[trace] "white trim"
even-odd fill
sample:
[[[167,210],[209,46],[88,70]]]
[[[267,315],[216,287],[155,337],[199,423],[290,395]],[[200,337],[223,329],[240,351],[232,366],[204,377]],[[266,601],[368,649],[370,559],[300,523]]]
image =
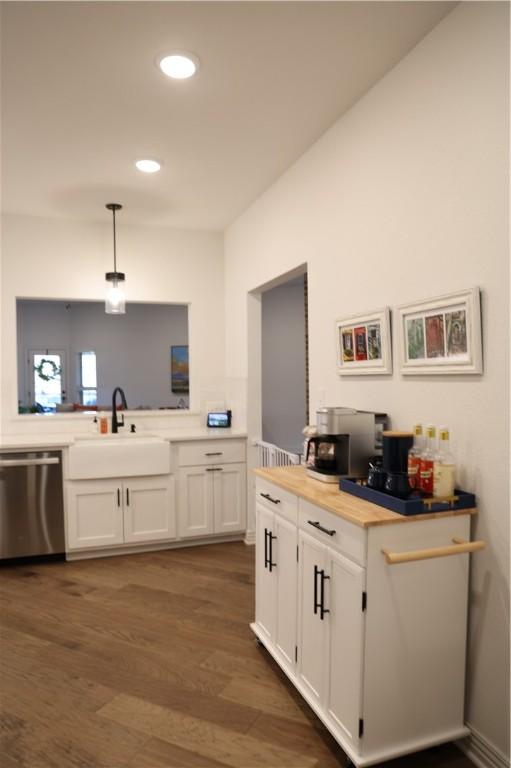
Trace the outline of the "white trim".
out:
[[[498,749],[486,739],[469,723],[467,723],[471,733],[468,737],[456,743],[459,748],[474,764],[480,768],[509,768],[510,762],[508,758]]]
[[[244,540],[245,545],[255,545],[256,541],[256,535],[255,531],[251,530],[247,530],[245,535]]]
[[[153,544],[133,545],[120,545],[116,547],[106,548],[103,547],[90,549],[66,551],[66,561],[72,561],[132,554],[197,546],[211,544],[215,544],[238,541],[243,541],[243,534],[236,534],[229,536],[212,536],[190,539],[182,539],[163,542]]]

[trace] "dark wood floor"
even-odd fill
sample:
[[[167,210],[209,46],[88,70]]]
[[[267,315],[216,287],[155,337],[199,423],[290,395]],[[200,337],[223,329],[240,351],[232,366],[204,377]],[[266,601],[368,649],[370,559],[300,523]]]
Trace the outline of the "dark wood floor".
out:
[[[257,647],[247,625],[254,615],[253,547],[234,543],[70,563],[44,563],[0,568],[1,632],[1,676],[0,765],[4,768],[216,768],[338,768],[346,764],[343,753],[263,649]],[[470,764],[454,746],[447,746],[391,762],[392,768],[469,768]]]

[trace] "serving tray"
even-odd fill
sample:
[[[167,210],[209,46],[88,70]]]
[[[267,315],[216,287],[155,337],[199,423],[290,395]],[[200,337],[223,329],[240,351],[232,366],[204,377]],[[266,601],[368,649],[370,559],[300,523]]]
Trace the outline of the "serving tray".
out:
[[[352,478],[341,478],[339,482],[340,490],[366,500],[402,515],[414,515],[418,514],[475,508],[476,504],[476,499],[474,494],[457,489],[452,497],[438,498],[433,497],[425,499],[417,495],[412,494],[408,499],[401,499],[368,487],[362,481]]]

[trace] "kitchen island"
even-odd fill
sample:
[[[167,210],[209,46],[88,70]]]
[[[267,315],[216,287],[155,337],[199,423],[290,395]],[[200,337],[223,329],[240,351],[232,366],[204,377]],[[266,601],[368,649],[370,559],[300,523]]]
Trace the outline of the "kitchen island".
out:
[[[256,469],[256,616],[252,629],[356,766],[367,766],[468,735],[464,720],[464,702],[469,553],[485,546],[483,542],[470,542],[470,519],[475,510],[458,510],[404,517],[340,491],[335,487],[307,477],[302,467]]]

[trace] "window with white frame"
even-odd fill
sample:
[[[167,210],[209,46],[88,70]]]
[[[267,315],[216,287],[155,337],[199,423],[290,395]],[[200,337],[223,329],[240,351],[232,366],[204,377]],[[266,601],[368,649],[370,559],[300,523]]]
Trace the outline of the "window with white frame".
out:
[[[80,401],[82,405],[89,406],[97,405],[97,386],[96,363],[96,355],[94,351],[86,351],[78,353],[79,371],[79,385]]]

